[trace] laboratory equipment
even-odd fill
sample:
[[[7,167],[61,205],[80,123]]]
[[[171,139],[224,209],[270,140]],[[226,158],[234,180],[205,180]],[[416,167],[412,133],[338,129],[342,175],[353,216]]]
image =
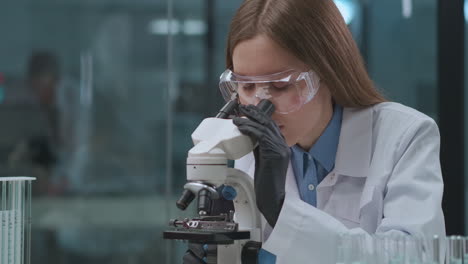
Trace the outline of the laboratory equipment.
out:
[[[468,259],[464,261],[463,257],[463,253],[465,246],[465,239],[461,236],[449,236],[446,241],[447,249],[446,260],[446,264],[457,264],[468,263]]]
[[[462,263],[461,253],[466,239],[458,236],[454,237],[442,238],[438,236],[428,237],[420,237],[398,232],[390,232],[385,234],[374,234],[370,235],[361,233],[345,233],[340,235],[337,246],[336,257],[336,264],[428,264],[441,264],[445,263],[450,264],[468,263],[466,259]],[[446,254],[444,243],[448,245],[449,249]],[[448,259],[444,263],[444,256]]]
[[[369,264],[373,263],[370,258],[371,256],[366,248],[365,235],[363,234],[352,234],[354,235],[343,233],[345,234],[340,234],[337,251],[338,249],[337,255],[336,264]]]
[[[217,263],[229,264],[250,263],[247,261],[256,261],[256,251],[260,248],[261,237],[260,233],[261,225],[260,214],[256,206],[254,186],[252,178],[244,172],[233,168],[228,168],[228,160],[236,160],[251,152],[255,146],[255,142],[249,137],[242,134],[229,118],[235,113],[238,105],[237,96],[233,96],[231,100],[222,108],[216,118],[206,118],[191,135],[195,146],[188,152],[187,165],[187,178],[188,182],[184,187],[184,191],[177,203],[178,208],[185,210],[194,199],[198,197],[197,207],[199,216],[192,219],[171,220],[169,225],[175,229],[164,232],[162,237],[169,239],[185,240],[193,243],[217,245]],[[263,99],[257,106],[270,116],[274,112],[274,107],[272,103]],[[222,200],[227,201],[232,200],[234,210],[219,211],[216,204]]]
[[[30,264],[31,239],[31,186],[32,182],[36,178],[26,177],[0,177],[0,264]]]

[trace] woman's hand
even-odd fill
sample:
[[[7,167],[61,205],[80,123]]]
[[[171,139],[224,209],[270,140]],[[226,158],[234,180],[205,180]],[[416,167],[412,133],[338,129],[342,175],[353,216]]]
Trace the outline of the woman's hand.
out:
[[[241,105],[239,108],[240,112],[248,118],[242,118],[238,117],[234,118],[233,122],[243,134],[247,135],[254,139],[258,144],[254,151],[255,161],[255,174],[254,183],[257,206],[269,224],[274,227],[280,213],[285,196],[285,182],[290,156],[290,150],[286,143],[284,138],[281,133],[279,128],[274,121],[257,107],[252,105],[245,106]]]

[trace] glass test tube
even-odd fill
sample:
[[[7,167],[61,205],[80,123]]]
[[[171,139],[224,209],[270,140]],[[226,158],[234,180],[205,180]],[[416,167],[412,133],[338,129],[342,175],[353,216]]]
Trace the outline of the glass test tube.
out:
[[[35,178],[25,177],[0,177],[0,264],[30,264],[31,218],[31,182]]]
[[[6,227],[7,225],[6,204],[7,196],[6,192],[7,182],[3,181],[4,182],[0,182],[1,188],[0,212],[0,252],[7,252],[8,231]],[[0,254],[0,263],[7,263],[7,254]]]
[[[30,264],[31,256],[30,257],[31,247],[31,226],[32,222],[31,205],[32,185],[32,181],[27,181],[26,183],[25,198],[25,214],[26,236],[25,234],[26,240],[26,250],[24,254],[25,255],[25,259],[24,263],[26,264]]]
[[[463,256],[464,240],[462,237],[458,236],[451,236],[447,238],[447,258],[446,263],[449,264],[462,264],[463,262]]]
[[[337,253],[336,262],[338,264],[367,264],[367,259],[366,261],[367,256],[366,252],[367,252],[365,245],[365,234],[341,234],[339,238]]]
[[[338,240],[336,255],[336,264],[345,264],[345,240],[347,239],[344,237],[348,235],[343,233],[339,235]]]
[[[428,257],[428,263],[431,264],[440,264],[441,258],[441,243],[442,239],[437,235],[434,235],[430,244],[427,245],[431,248],[429,248],[428,252],[426,252]]]

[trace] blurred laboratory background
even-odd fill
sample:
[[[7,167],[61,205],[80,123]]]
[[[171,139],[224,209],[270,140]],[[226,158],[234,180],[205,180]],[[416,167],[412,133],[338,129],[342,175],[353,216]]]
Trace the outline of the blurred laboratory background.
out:
[[[33,199],[32,261],[36,264],[180,263],[186,244],[164,241],[161,234],[170,218],[185,216],[174,206],[185,181],[185,157],[191,145],[190,134],[203,118],[214,114],[223,103],[217,84],[224,67],[226,37],[230,21],[242,0],[1,0],[0,8],[0,176],[26,175],[35,177]],[[389,99],[415,108],[431,116],[439,123],[443,143],[441,156],[446,184],[444,206],[449,234],[463,234],[465,229],[465,152],[465,110],[464,72],[465,57],[463,0],[391,0],[335,0],[359,45],[373,80]]]

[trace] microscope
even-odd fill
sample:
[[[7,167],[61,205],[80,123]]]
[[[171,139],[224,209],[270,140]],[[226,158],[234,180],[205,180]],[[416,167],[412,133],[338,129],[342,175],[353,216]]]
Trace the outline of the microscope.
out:
[[[228,167],[228,160],[236,160],[248,154],[256,147],[256,143],[248,136],[242,134],[229,118],[237,112],[238,102],[237,96],[236,95],[221,109],[215,118],[205,118],[191,136],[195,147],[189,150],[186,165],[188,182],[184,186],[184,192],[176,204],[179,209],[185,210],[196,197],[197,201],[198,216],[191,219],[171,219],[169,224],[172,229],[164,232],[163,239],[181,240],[199,244],[208,244],[215,253],[207,263],[240,264],[257,263],[257,254],[261,246],[261,216],[256,204],[253,179],[243,171]],[[274,105],[269,100],[261,100],[257,106],[270,116],[274,111]]]

